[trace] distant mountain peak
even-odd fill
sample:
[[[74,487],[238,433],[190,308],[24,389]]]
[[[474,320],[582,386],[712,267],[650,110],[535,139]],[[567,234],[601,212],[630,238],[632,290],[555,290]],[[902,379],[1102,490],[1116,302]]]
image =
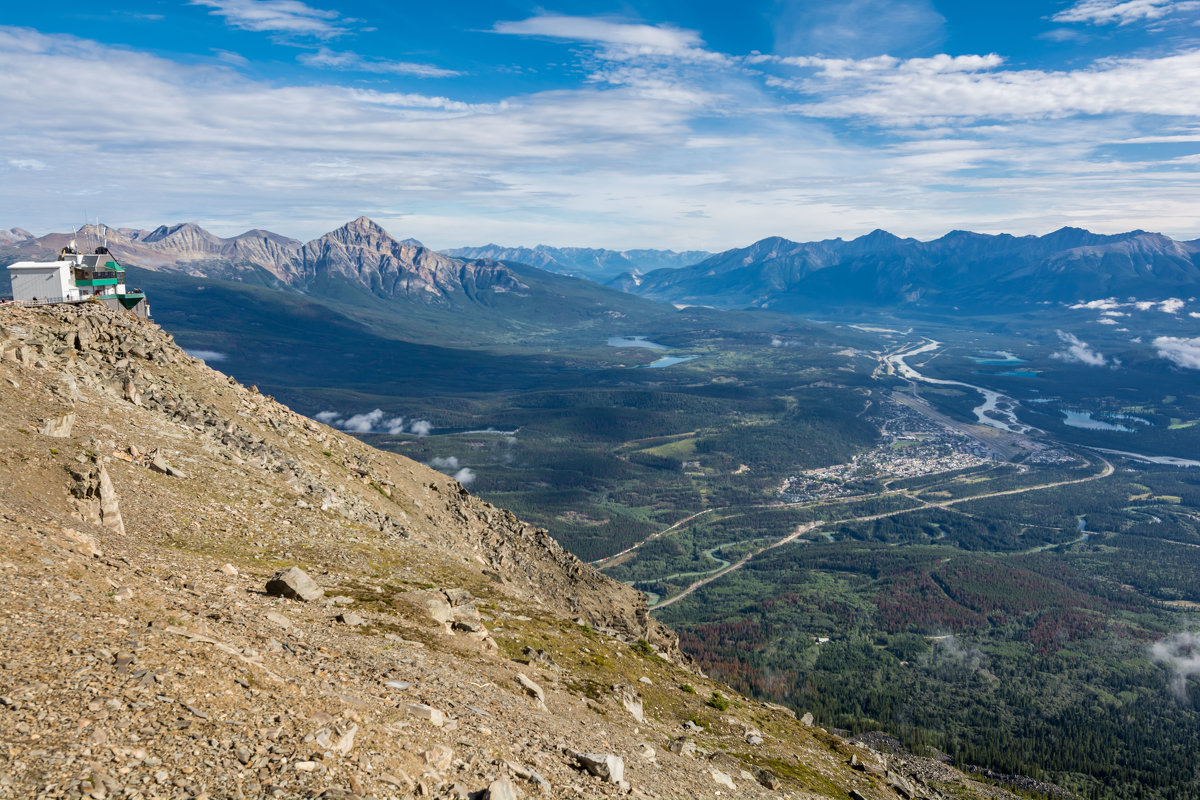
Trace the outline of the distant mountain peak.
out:
[[[347,223],[342,227],[347,229],[368,231],[385,235],[388,235],[386,230],[375,221],[365,216],[360,216],[352,221]]]
[[[869,233],[859,238],[864,241],[878,241],[882,240],[889,241],[900,241],[902,238],[890,232],[880,228],[876,228]]]
[[[31,240],[35,238],[30,232],[18,227],[7,229],[0,229],[0,243],[14,243]]]

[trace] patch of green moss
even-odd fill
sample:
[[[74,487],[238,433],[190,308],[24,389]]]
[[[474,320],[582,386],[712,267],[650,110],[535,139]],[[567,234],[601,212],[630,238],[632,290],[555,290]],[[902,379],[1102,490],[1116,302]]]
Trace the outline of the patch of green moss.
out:
[[[830,778],[799,760],[787,760],[744,754],[733,754],[738,758],[758,766],[769,768],[786,780],[794,781],[806,789],[826,797],[846,797],[846,791],[844,787],[833,782]]]

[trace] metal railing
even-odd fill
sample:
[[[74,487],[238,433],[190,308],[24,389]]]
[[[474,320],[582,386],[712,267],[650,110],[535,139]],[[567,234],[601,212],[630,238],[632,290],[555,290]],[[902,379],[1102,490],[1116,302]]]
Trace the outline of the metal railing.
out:
[[[92,298],[88,297],[73,298],[57,297],[55,298],[41,298],[26,300],[18,300],[6,301],[6,303],[23,307],[34,307],[48,305],[68,303],[73,304],[87,302]]]

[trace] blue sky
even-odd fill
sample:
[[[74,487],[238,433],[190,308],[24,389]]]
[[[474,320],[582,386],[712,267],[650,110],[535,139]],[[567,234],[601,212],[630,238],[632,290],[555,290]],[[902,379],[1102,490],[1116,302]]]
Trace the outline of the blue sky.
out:
[[[259,226],[307,240],[361,214],[435,247],[486,243],[726,250],[772,234],[801,239],[859,235],[876,228],[928,239],[957,228],[1041,234],[1070,223],[1106,233],[1141,228],[1190,239],[1200,237],[1200,0],[1013,0],[1003,3],[891,0],[699,2],[458,2],[449,4],[288,0],[153,0],[103,5],[62,0],[7,8],[0,39],[0,227],[22,226],[38,234],[95,219],[122,228],[192,220],[224,235]]]

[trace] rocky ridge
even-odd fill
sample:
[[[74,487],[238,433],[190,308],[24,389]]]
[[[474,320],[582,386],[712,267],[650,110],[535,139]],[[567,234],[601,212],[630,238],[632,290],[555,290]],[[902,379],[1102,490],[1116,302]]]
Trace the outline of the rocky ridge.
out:
[[[252,230],[231,238],[221,238],[190,222],[148,230],[86,226],[74,235],[81,248],[104,243],[122,263],[147,269],[180,272],[191,276],[260,281],[304,291],[325,289],[331,281],[342,281],[385,298],[403,297],[434,303],[455,295],[483,293],[520,293],[529,288],[510,269],[492,260],[454,258],[432,251],[414,240],[397,241],[371,219],[361,217],[306,244],[268,231]],[[0,232],[1,255],[10,261],[27,258],[54,258],[73,236],[66,234],[52,234],[36,238],[19,229]]]
[[[880,229],[855,239],[796,242],[779,237],[766,238],[748,246],[730,250],[690,266],[616,278],[609,285],[640,295],[669,302],[707,304],[720,308],[760,307],[788,311],[810,311],[833,304],[861,307],[923,306],[946,309],[1030,306],[1044,302],[1067,303],[1109,297],[1158,298],[1192,296],[1200,279],[1200,249],[1195,242],[1179,242],[1160,234],[1138,230],[1107,236],[1069,226],[1043,236],[989,235],[957,230],[931,241],[901,238]]]
[[[506,247],[494,244],[481,246],[452,248],[442,252],[446,255],[458,258],[517,262],[553,272],[604,282],[628,273],[635,275],[657,269],[682,267],[697,263],[714,255],[708,251],[636,250],[618,251],[596,248],[536,246],[532,248],[524,247]]]
[[[451,479],[311,421],[187,356],[157,326],[102,306],[0,307],[0,534],[5,543],[0,561],[0,797],[142,798],[297,797],[705,797],[1012,797],[951,770],[925,781],[896,760],[809,726],[788,711],[739,697],[691,670],[672,633],[647,616],[640,594],[587,568],[542,532],[471,496]]]

